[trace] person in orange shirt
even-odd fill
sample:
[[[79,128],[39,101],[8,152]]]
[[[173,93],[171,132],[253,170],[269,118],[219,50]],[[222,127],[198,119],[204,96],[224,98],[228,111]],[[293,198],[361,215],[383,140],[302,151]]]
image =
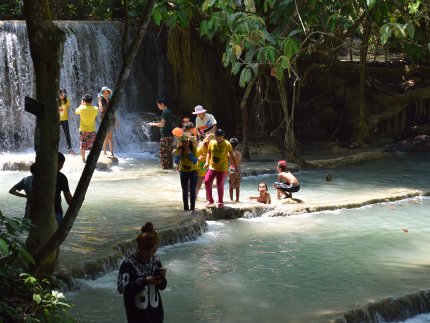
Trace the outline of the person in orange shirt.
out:
[[[186,117],[185,116],[182,120],[182,127],[177,127],[172,130],[172,134],[176,137],[174,138],[179,138],[182,134],[186,132],[192,135],[197,138],[198,132],[194,125],[190,120],[190,118]]]

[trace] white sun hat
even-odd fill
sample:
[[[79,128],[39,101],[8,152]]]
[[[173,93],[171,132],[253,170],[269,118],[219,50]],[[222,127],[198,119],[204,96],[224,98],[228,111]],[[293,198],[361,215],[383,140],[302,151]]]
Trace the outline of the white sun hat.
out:
[[[202,107],[204,106],[198,105],[194,108],[195,111],[191,114],[197,114],[204,113],[207,111]]]

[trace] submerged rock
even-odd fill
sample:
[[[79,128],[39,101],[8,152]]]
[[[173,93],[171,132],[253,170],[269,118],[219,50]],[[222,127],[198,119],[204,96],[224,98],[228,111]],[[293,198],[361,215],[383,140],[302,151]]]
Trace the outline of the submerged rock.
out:
[[[96,167],[97,169],[102,170],[109,170],[111,167],[119,165],[119,162],[117,157],[113,156],[101,155],[98,160]]]
[[[398,142],[387,147],[387,151],[417,152],[429,152],[430,150],[430,136],[426,135],[420,135],[413,138],[411,138]]]
[[[0,170],[5,171],[29,171],[30,169],[30,167],[33,163],[33,161],[8,161],[0,165]]]

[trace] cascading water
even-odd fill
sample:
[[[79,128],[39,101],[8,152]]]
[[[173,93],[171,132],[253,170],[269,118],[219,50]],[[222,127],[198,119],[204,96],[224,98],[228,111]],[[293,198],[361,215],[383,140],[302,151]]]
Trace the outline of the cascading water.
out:
[[[34,77],[32,63],[29,50],[26,28],[24,23],[12,22],[0,22],[0,149],[5,151],[27,148],[31,146],[34,128],[34,117],[24,111],[24,97],[29,96],[33,97],[34,89]]]
[[[58,25],[65,30],[66,35],[60,80],[60,86],[66,88],[71,104],[71,109],[75,109],[80,103],[82,96],[87,93],[93,95],[93,104],[97,106],[97,94],[100,87],[107,86],[113,88],[122,63],[121,46],[121,29],[119,24],[108,22],[69,22],[58,22]],[[25,22],[17,21],[0,22],[0,150],[5,151],[20,151],[30,149],[33,145],[33,137],[35,123],[34,116],[24,111],[24,96],[35,97],[35,85],[33,68]],[[157,89],[157,80],[152,84],[148,84],[148,79],[143,76],[143,64],[135,64],[126,87],[125,94],[121,99],[117,111],[120,127],[114,132],[115,151],[122,151],[131,152],[142,151],[146,149],[145,142],[150,138],[150,130],[144,122],[143,109],[156,111],[155,106],[144,106],[142,98],[138,95],[142,88]],[[74,115],[73,111],[69,111],[69,124],[73,147],[77,148],[79,144],[78,128],[79,124],[78,117]],[[150,35],[145,39],[145,50],[157,47],[152,42],[158,42],[157,38]],[[67,146],[61,133],[60,149]],[[144,62],[149,65],[155,62]],[[150,55],[156,59],[156,55]]]

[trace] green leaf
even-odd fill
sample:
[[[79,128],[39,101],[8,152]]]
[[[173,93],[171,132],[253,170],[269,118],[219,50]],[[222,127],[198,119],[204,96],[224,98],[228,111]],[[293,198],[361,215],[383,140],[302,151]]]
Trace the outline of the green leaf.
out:
[[[376,0],[366,0],[367,4],[367,5],[370,11],[375,5],[376,3]]]
[[[5,225],[7,229],[7,231],[11,234],[13,234],[17,232],[20,232],[20,224],[17,220],[8,218],[5,218],[6,222]]]
[[[298,46],[294,39],[288,38],[284,41],[283,48],[284,46],[284,55],[287,56],[288,59],[291,59],[298,51]]]
[[[2,239],[0,239],[0,253],[5,257],[9,255],[9,249],[7,243]]]
[[[252,74],[251,69],[249,67],[245,67],[242,71],[240,75],[239,85],[242,87],[245,87],[246,83],[250,81]]]
[[[412,23],[408,23],[406,27],[406,31],[410,39],[413,39],[415,35],[415,29]]]
[[[290,67],[290,62],[288,58],[289,57],[283,56],[281,56],[280,63],[283,69],[286,70],[284,69],[289,69]]]
[[[276,77],[278,80],[282,80],[284,76],[284,70],[280,64],[279,63],[276,67]]]
[[[406,38],[406,35],[405,30],[406,26],[398,23],[396,23],[394,24],[395,32],[396,36],[402,38]]]
[[[211,7],[212,7],[216,0],[205,0],[202,5],[202,10],[205,11]]]
[[[292,31],[288,34],[288,37],[291,37],[301,32],[301,31],[297,29]]]
[[[242,53],[242,48],[241,46],[236,44],[236,45],[233,46],[234,54],[235,52],[236,59],[239,59]]]
[[[240,63],[236,61],[236,62],[233,63],[231,72],[235,75],[237,74],[240,69],[241,65]]]
[[[227,67],[229,64],[230,63],[229,58],[229,53],[228,55],[225,51],[223,54],[222,60],[224,67]]]
[[[40,304],[42,300],[41,296],[38,294],[33,294],[33,301],[34,301],[38,304]]]
[[[32,264],[35,264],[33,257],[30,254],[26,249],[22,247],[18,247],[17,249],[19,254],[21,258],[27,261]]]
[[[270,63],[274,63],[275,61],[275,51],[274,47],[270,46],[265,48],[265,59],[269,61]]]
[[[159,9],[158,8],[154,8],[152,15],[155,23],[159,26],[161,22],[162,16],[162,15]]]
[[[204,20],[202,22],[201,20],[200,29],[200,34],[201,36],[209,34],[208,33],[208,21]]]
[[[380,30],[381,42],[382,45],[385,45],[390,37],[392,32],[390,24],[386,24],[382,26],[381,26]]]

